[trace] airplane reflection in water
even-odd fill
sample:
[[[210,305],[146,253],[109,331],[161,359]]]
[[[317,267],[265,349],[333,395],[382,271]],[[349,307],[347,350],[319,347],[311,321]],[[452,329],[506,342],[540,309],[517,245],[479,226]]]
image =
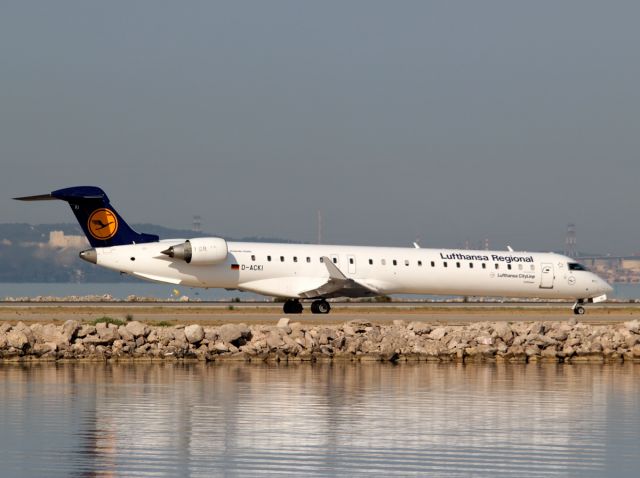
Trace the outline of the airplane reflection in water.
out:
[[[368,364],[298,365],[280,366],[258,365],[150,364],[34,366],[0,368],[0,396],[5,412],[0,435],[0,454],[5,472],[19,470],[22,476],[36,476],[45,468],[49,475],[74,473],[127,475],[155,473],[170,476],[181,474],[221,474],[231,469],[246,474],[258,472],[361,475],[367,472],[388,475],[426,472],[546,475],[550,472],[600,474],[612,463],[622,470],[640,465],[636,444],[640,438],[640,368],[632,366],[488,365],[421,364]]]

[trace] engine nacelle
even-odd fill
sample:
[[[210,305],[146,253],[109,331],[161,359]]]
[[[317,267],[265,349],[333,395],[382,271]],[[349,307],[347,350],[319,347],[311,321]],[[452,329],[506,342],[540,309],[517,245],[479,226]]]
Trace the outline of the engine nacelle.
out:
[[[197,238],[188,240],[181,244],[171,247],[166,250],[162,251],[162,253],[172,258],[181,259],[188,263],[196,265],[211,265],[226,261],[228,250],[226,240],[219,238],[211,237],[213,238]]]

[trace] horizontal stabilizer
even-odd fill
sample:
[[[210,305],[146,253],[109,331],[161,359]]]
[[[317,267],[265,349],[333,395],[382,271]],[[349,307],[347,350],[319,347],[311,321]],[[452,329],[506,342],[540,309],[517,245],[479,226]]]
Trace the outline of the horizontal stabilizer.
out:
[[[21,197],[13,198],[14,200],[25,201],[40,201],[51,200],[55,200],[59,199],[54,197],[50,194],[45,194],[41,195],[38,195]]]

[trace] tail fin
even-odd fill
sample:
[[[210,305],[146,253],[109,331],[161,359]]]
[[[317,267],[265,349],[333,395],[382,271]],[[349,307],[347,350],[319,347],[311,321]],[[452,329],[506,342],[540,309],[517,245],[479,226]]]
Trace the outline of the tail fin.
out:
[[[57,190],[49,194],[16,198],[15,199],[24,201],[61,200],[68,202],[92,247],[106,247],[136,243],[158,242],[159,236],[135,232],[122,218],[111,205],[106,193],[100,188],[92,186],[80,186]]]

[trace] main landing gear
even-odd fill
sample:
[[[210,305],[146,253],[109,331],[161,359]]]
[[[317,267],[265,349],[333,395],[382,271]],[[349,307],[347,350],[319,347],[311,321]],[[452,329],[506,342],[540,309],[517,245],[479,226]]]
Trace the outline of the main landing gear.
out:
[[[303,311],[303,307],[298,299],[288,299],[283,306],[283,312],[286,314],[301,314]],[[320,299],[312,302],[311,306],[311,310],[313,314],[328,314],[331,309],[330,304],[324,299]]]
[[[330,305],[326,300],[322,299],[314,301],[311,305],[311,309],[312,313],[317,314],[327,314],[329,313],[331,309]]]
[[[303,307],[298,299],[288,299],[283,306],[283,310],[284,314],[301,314],[303,311]]]
[[[582,304],[584,304],[584,299],[578,299],[574,305],[573,308],[573,313],[576,315],[584,315],[586,311]]]

